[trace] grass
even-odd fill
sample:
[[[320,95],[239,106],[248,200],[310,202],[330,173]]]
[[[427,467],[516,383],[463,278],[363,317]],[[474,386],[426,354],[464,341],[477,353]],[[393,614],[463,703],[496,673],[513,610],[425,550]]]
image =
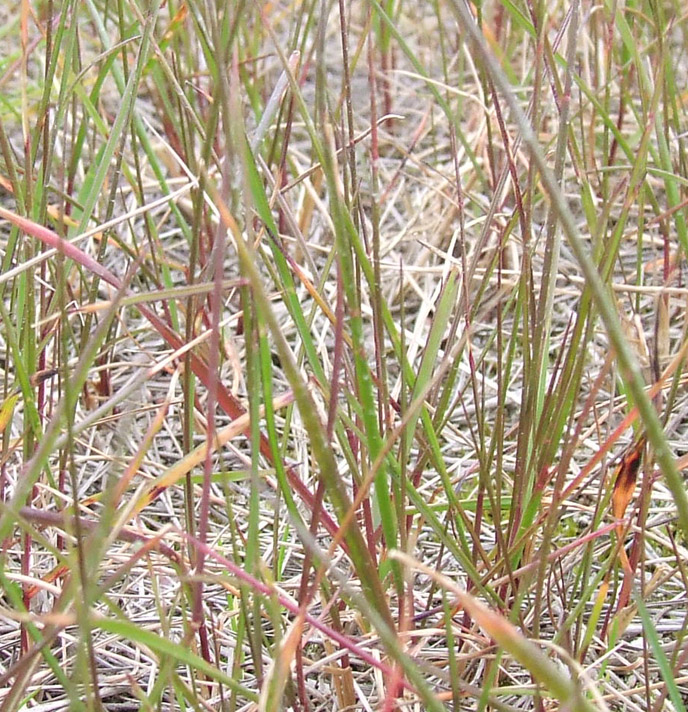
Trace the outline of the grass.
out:
[[[0,473],[0,698],[2,709],[441,710],[682,710],[687,700],[686,615],[688,504],[682,477],[686,452],[684,260],[688,253],[685,71],[688,64],[688,16],[680,3],[463,3],[458,0],[281,3],[22,2],[0,35],[0,179],[2,186]]]

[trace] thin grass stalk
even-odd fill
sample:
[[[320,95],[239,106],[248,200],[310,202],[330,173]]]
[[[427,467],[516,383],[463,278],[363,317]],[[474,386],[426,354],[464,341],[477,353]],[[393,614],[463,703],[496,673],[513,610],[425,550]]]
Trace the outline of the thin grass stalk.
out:
[[[560,249],[560,233],[557,226],[556,217],[550,208],[546,222],[546,242],[542,281],[535,325],[533,354],[535,364],[541,364],[541,383],[545,375],[545,365],[548,361],[554,294],[559,263]],[[572,72],[578,33],[578,3],[574,2],[569,11],[570,19],[567,40],[567,66],[565,72],[563,92],[559,97],[559,125],[555,153],[554,175],[558,183],[562,182],[567,139],[568,135],[569,109],[572,84]],[[551,508],[548,520],[543,528],[543,546],[541,558],[543,564],[538,572],[535,592],[533,636],[537,638],[540,634],[540,614],[546,574],[545,562],[558,513],[555,508]],[[538,458],[536,462],[536,477],[548,465],[548,461]],[[538,419],[542,417],[544,408],[540,407],[538,411]],[[550,71],[555,72],[556,68],[550,65]],[[541,402],[542,394],[536,399]],[[561,472],[559,487],[563,477]]]
[[[385,343],[382,312],[382,280],[380,266],[380,230],[379,191],[379,154],[377,116],[377,101],[376,97],[377,87],[373,57],[375,48],[371,43],[371,37],[369,33],[367,50],[368,58],[368,75],[371,121],[371,147],[370,151],[371,161],[371,206],[373,282],[370,296],[373,311],[374,354],[376,367],[378,424],[377,428],[379,433],[383,433],[390,423],[391,417],[389,411],[389,394],[387,384],[387,372],[385,356]],[[395,511],[390,502],[383,505],[379,502],[380,495],[377,489],[387,486],[387,477],[383,470],[376,482],[376,499],[380,508],[380,517],[384,513],[389,519],[382,522],[383,529],[387,546],[396,545],[397,523]],[[399,601],[402,597],[404,584],[401,577],[395,571],[395,580]],[[393,544],[388,538],[393,530]],[[384,55],[389,51],[379,47]],[[388,82],[386,75],[384,81]],[[388,497],[387,491],[384,496]]]

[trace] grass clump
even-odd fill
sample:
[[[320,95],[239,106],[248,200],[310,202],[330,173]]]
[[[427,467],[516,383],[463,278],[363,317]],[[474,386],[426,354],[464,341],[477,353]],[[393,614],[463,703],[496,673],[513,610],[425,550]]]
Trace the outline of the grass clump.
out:
[[[0,676],[4,709],[537,709],[682,709],[685,703],[685,570],[688,503],[680,473],[686,464],[684,411],[686,202],[685,121],[686,16],[679,3],[607,5],[432,2],[417,7],[398,2],[270,4],[66,2],[22,6],[12,32],[1,33],[5,98],[0,111],[2,258],[0,317],[2,363],[0,519],[3,640]]]

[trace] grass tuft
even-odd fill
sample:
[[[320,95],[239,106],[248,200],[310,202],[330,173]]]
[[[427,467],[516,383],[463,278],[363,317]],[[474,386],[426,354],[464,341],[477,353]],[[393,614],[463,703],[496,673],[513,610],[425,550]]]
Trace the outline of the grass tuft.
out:
[[[0,369],[0,623],[0,701],[3,709],[281,709],[660,710],[685,708],[687,608],[686,382],[685,257],[688,252],[685,71],[688,66],[688,17],[680,3],[464,3],[459,0],[279,4],[57,0],[0,14]]]

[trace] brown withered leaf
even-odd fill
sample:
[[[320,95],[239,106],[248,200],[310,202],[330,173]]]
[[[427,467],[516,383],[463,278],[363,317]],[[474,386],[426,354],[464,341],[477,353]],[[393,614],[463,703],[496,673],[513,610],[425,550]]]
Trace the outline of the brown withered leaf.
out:
[[[643,453],[645,445],[645,437],[641,436],[633,446],[623,457],[620,463],[617,467],[614,489],[612,496],[612,512],[615,518],[622,519],[633,496],[635,490],[637,477],[642,460]]]

